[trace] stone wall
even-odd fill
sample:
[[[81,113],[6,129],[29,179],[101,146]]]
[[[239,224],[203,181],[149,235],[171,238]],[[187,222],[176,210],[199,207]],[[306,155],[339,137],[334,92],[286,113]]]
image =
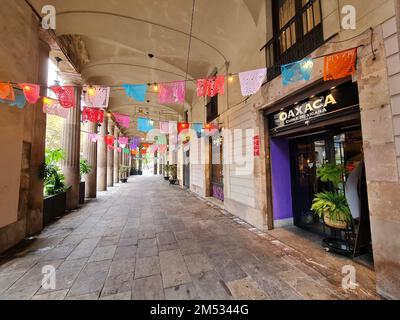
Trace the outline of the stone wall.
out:
[[[43,183],[38,176],[44,156],[46,118],[41,109],[40,102],[36,105],[28,105],[22,110],[4,104],[0,104],[0,148],[2,155],[0,162],[0,253],[19,242],[27,235],[35,234],[42,229]],[[30,7],[23,1],[4,0],[0,2],[0,27],[2,31],[0,35],[0,60],[4,62],[0,66],[0,77],[1,81],[43,83],[47,82],[47,72],[48,46],[39,39],[39,24]]]

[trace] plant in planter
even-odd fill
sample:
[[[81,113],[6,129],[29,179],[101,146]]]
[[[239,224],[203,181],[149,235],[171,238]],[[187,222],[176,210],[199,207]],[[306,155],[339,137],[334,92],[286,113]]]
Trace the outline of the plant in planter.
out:
[[[81,181],[79,187],[79,203],[82,204],[84,203],[85,199],[85,183],[82,179],[84,175],[90,174],[91,170],[92,172],[92,167],[91,167],[86,159],[80,159],[80,179]]]
[[[130,167],[125,165],[120,165],[121,181],[123,183],[127,183],[128,179],[128,175],[130,170]]]
[[[83,175],[90,174],[92,170],[92,166],[90,165],[86,159],[81,159],[80,162],[80,177],[82,182],[82,179]]]
[[[346,229],[348,225],[350,225],[352,221],[352,218],[349,206],[348,206],[346,198],[343,194],[339,194],[334,192],[324,192],[316,194],[316,195],[313,201],[312,209],[320,218],[324,220],[325,224],[334,228],[341,229]]]
[[[65,155],[62,149],[48,149],[45,154],[44,175],[43,173],[44,183],[44,194],[47,196],[52,196],[61,193],[65,191],[64,176],[61,172],[60,168],[57,165],[58,162],[64,159]]]
[[[56,164],[64,158],[64,152],[60,149],[47,149],[45,155],[45,162],[43,165],[42,177],[44,181],[44,195],[43,224],[47,225],[57,217],[61,216],[65,213],[66,207],[66,196],[64,179],[64,175],[62,174],[60,169]]]
[[[311,210],[313,210],[320,218],[324,220],[325,224],[333,228],[345,230],[352,222],[352,215],[345,196],[338,190],[339,184],[343,182],[343,171],[341,166],[326,164],[317,169],[317,176],[322,182],[329,183],[334,187],[334,191],[326,191],[316,194]]]
[[[167,182],[169,180],[170,170],[170,166],[169,164],[165,164],[164,167],[164,178]]]
[[[177,181],[177,166],[175,163],[174,165],[170,165],[169,168],[169,176],[170,174],[169,180],[170,184],[175,185]]]

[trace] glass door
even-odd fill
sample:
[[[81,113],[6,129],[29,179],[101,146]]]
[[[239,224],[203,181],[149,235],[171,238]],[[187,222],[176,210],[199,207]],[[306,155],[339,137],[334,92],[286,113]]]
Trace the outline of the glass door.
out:
[[[318,218],[311,210],[312,202],[316,194],[323,191],[327,186],[317,179],[317,169],[323,165],[330,162],[331,154],[330,150],[331,142],[328,136],[321,137],[316,136],[303,138],[293,140],[291,144],[292,162],[292,177],[294,209],[294,215],[295,225],[302,228],[311,229],[318,233],[324,233],[323,225]]]
[[[223,172],[223,138],[220,132],[211,138],[210,136],[211,151],[210,155],[211,169],[210,171],[211,175],[211,196],[219,200],[224,201],[224,195]]]

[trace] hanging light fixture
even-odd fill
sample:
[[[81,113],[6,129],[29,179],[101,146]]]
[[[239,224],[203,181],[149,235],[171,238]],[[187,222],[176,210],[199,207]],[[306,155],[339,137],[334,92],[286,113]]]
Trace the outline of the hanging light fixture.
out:
[[[228,81],[231,83],[232,83],[234,79],[232,73],[230,73],[228,77]]]
[[[154,91],[158,92],[158,87],[157,83],[154,83],[153,87]]]
[[[88,91],[88,95],[91,97],[95,96],[96,92],[95,88],[93,86],[89,86]]]

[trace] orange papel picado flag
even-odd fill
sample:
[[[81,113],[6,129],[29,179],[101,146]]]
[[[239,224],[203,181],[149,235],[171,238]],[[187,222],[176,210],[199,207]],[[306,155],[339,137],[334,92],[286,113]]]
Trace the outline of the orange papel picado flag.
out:
[[[336,80],[339,79],[354,75],[356,70],[357,48],[330,55],[325,57],[324,64],[324,81]]]

